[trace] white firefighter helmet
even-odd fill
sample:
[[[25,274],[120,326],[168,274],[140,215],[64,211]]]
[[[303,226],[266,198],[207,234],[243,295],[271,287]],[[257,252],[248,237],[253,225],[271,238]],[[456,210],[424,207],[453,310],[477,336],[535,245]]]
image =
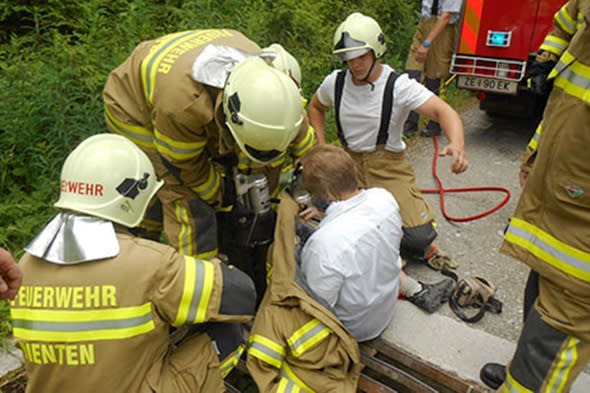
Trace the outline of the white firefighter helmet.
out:
[[[241,61],[231,70],[224,88],[223,107],[226,118],[226,124],[242,152],[251,160],[260,164],[265,164],[275,159],[281,155],[296,136],[303,121],[303,112],[300,95],[296,84],[287,75],[273,67],[260,57],[254,56]]]
[[[296,83],[298,87],[301,87],[302,79],[301,69],[299,64],[295,57],[288,52],[283,46],[277,43],[273,43],[261,51],[266,52],[270,52],[276,55],[272,61],[272,65],[279,70],[283,72],[292,78]]]
[[[75,148],[67,158],[62,168],[60,186],[60,196],[54,207],[65,209],[98,217],[118,223],[128,227],[135,227],[141,222],[150,201],[164,182],[158,180],[151,162],[145,153],[136,145],[128,139],[119,135],[107,133],[92,136],[86,139]]]
[[[370,50],[373,50],[376,58],[380,58],[386,51],[385,39],[381,28],[375,19],[357,12],[351,14],[344,20],[336,30],[333,41],[333,55],[337,56],[343,61],[347,61],[365,54]]]

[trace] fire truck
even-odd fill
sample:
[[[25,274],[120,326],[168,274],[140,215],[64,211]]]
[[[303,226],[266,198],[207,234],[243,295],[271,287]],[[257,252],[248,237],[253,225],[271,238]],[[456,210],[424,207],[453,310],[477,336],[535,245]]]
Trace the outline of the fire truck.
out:
[[[565,4],[567,0],[466,0],[463,9],[459,35],[450,71],[456,78],[457,88],[476,91],[481,109],[492,115],[524,115],[530,117],[540,117],[544,108],[546,98],[536,96],[530,92],[530,88],[527,84],[527,71],[546,35],[552,28],[553,15]]]

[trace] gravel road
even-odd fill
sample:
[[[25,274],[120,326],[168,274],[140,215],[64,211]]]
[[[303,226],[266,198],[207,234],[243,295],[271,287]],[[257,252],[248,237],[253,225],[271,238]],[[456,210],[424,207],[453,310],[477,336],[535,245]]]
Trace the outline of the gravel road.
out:
[[[425,195],[436,213],[439,235],[437,244],[460,264],[457,270],[459,277],[470,275],[482,276],[497,286],[496,297],[503,302],[503,312],[498,315],[487,313],[482,320],[470,326],[514,342],[518,339],[522,321],[522,301],[525,281],[528,275],[528,268],[521,263],[499,253],[504,228],[515,208],[520,192],[518,181],[519,158],[534,131],[534,123],[522,119],[489,117],[474,104],[461,112],[465,130],[465,144],[470,166],[468,171],[457,176],[450,172],[450,158],[438,159],[437,171],[444,188],[498,186],[508,189],[512,195],[508,204],[498,211],[480,219],[465,223],[453,223],[446,221],[441,213],[438,194]],[[495,206],[503,200],[504,194],[496,192],[445,193],[445,209],[448,215],[454,217],[465,217],[480,213]],[[409,156],[414,165],[419,188],[437,188],[432,174],[433,144],[431,139],[413,136],[408,142]],[[426,281],[437,281],[441,274],[425,266],[411,264],[406,268],[408,273]],[[438,313],[458,319],[446,304]],[[440,137],[441,149],[447,139]]]

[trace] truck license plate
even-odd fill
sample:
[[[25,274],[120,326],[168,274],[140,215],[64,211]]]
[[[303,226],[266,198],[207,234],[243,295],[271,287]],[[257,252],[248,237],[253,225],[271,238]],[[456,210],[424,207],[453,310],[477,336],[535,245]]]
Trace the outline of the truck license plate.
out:
[[[475,77],[471,76],[459,75],[457,82],[457,87],[473,90],[481,90],[504,94],[509,94],[513,95],[517,94],[517,82],[513,81],[508,81],[489,78]]]

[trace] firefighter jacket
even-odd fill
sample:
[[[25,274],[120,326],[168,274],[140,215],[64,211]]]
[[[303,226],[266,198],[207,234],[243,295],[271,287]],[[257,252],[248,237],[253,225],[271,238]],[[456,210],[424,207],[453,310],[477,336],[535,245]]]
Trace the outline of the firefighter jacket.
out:
[[[210,29],[178,32],[139,44],[128,59],[110,73],[103,92],[106,125],[109,129],[130,139],[143,149],[154,163],[158,176],[171,185],[180,184],[188,187],[207,203],[214,205],[221,203],[223,166],[215,165],[215,159],[234,153],[239,155],[239,169],[246,170],[254,166],[240,151],[225,125],[222,102],[223,89],[196,82],[192,77],[191,71],[195,60],[208,44],[228,46],[249,54],[260,52],[259,46],[237,31],[225,29]],[[287,152],[265,167],[255,170],[268,176],[271,187],[278,187],[280,168],[290,156],[297,158],[313,145],[314,139],[313,129],[304,120],[299,133],[291,144]]]
[[[183,350],[183,343],[175,351],[169,344],[170,328],[207,322],[247,322],[253,314],[255,294],[252,282],[247,278],[237,286],[234,280],[231,294],[224,291],[224,281],[233,276],[234,271],[244,274],[216,261],[207,261],[181,256],[171,247],[123,233],[116,233],[121,251],[116,257],[69,265],[51,263],[26,253],[19,262],[24,274],[23,284],[11,306],[14,334],[23,352],[28,379],[27,392],[108,392],[112,393],[147,392],[177,393],[222,391],[223,383],[219,360],[211,341],[205,333],[198,333],[186,342],[194,347],[191,351]]]
[[[571,1],[564,5],[554,16],[553,24],[554,28],[545,38],[539,49],[541,54],[537,56],[537,61],[545,61],[549,58],[559,58],[559,62],[548,76],[555,80],[556,84],[568,91],[570,95],[576,96],[590,105],[590,94],[588,90],[588,81],[589,76],[587,67],[590,63],[587,42],[589,38],[588,25],[589,2],[584,0]],[[523,169],[529,169],[532,164],[543,127],[541,121],[527,147],[526,152],[521,159]]]
[[[538,129],[532,141],[536,156],[516,210],[506,231],[502,251],[526,263],[563,292],[551,294],[544,299],[541,313],[546,321],[556,328],[590,342],[590,272],[590,166],[588,162],[590,111],[590,0],[570,0],[554,16],[554,29],[546,38],[541,48],[558,56],[558,61],[549,76],[554,82],[541,125]]]
[[[271,282],[255,318],[249,341],[247,367],[261,392],[355,392],[361,368],[358,344],[333,313],[317,301],[306,287],[296,264],[294,251],[296,235],[295,229],[298,206],[287,194],[283,192],[279,206],[277,227],[271,255],[273,270]]]

